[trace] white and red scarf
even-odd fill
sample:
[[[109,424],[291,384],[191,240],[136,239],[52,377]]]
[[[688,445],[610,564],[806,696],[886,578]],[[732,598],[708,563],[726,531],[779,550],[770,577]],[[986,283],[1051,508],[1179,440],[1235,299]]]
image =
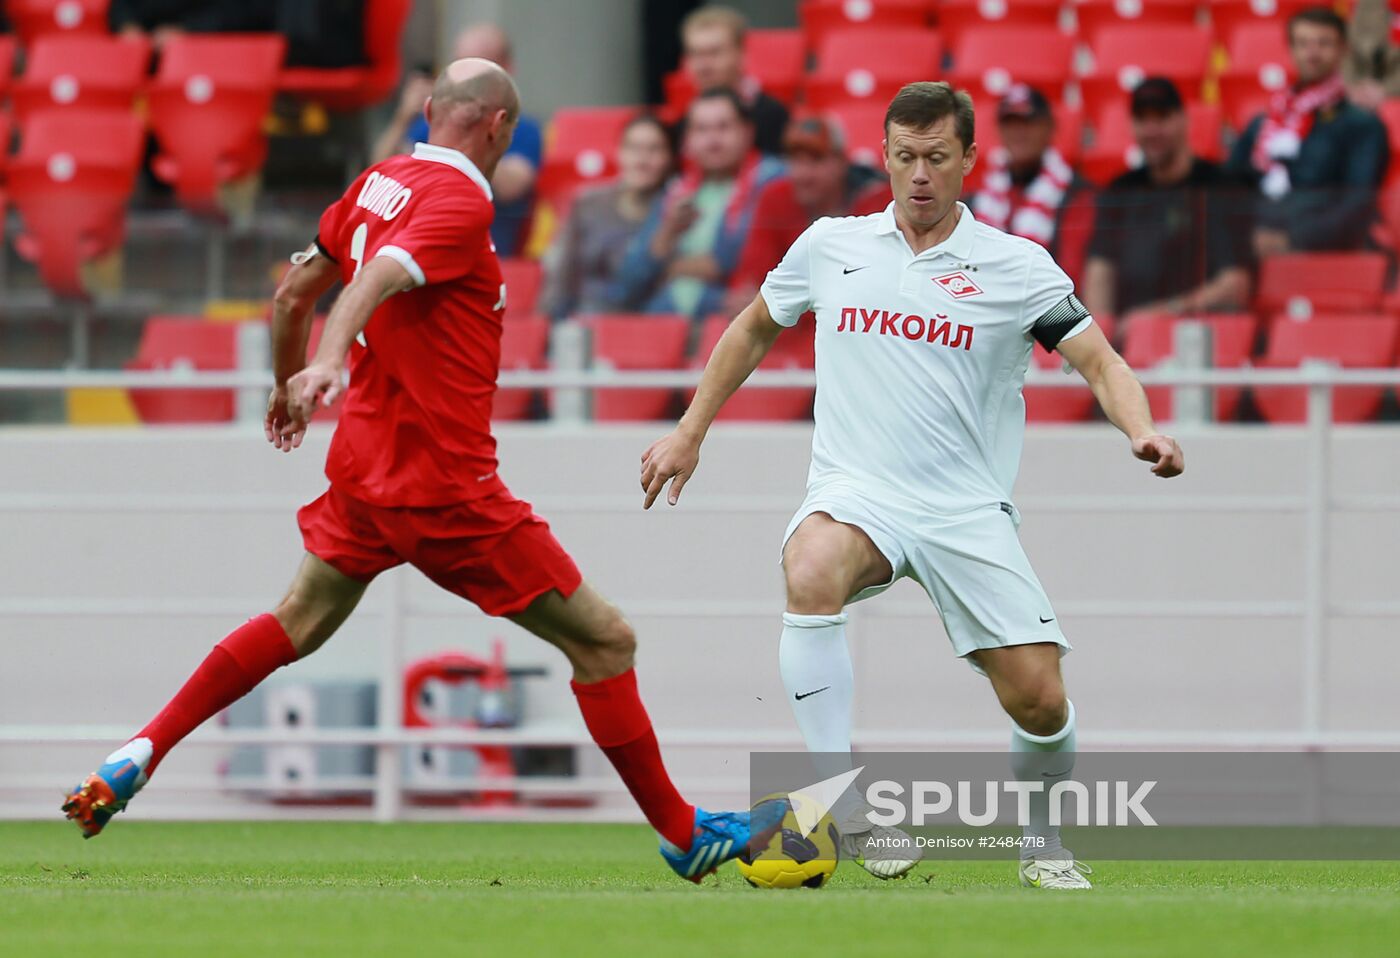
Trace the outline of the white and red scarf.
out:
[[[1285,162],[1296,158],[1311,128],[1316,111],[1335,107],[1343,101],[1346,90],[1340,73],[1303,88],[1291,88],[1277,92],[1271,100],[1269,109],[1258,131],[1251,156],[1252,165],[1263,175],[1261,191],[1274,200],[1285,196],[1291,189],[1291,181]]]
[[[1051,146],[1041,157],[1040,171],[1022,193],[1019,203],[1013,203],[1012,189],[1013,184],[1008,164],[1008,152],[1003,148],[993,151],[989,163],[990,168],[974,201],[975,211],[979,220],[998,229],[1032,240],[1048,248],[1054,239],[1057,214],[1073,178],[1073,170],[1060,153]]]

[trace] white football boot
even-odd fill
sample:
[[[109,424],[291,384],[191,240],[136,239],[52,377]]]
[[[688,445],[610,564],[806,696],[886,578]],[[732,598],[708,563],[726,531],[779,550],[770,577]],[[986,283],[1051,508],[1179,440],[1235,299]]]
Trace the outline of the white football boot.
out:
[[[1062,852],[1063,857],[1032,858],[1022,859],[1019,868],[1019,879],[1022,886],[1032,888],[1066,890],[1089,889],[1093,887],[1087,877],[1093,870],[1089,865],[1074,860],[1068,852]]]
[[[841,836],[841,858],[853,860],[873,876],[885,880],[905,877],[923,857],[923,853],[911,836],[896,827],[872,824],[863,816],[854,816],[837,826]]]

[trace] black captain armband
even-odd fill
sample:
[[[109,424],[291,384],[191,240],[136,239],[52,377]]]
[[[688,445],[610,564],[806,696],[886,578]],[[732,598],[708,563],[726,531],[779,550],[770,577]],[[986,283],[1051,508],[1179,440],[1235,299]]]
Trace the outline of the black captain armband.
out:
[[[1076,326],[1090,316],[1089,312],[1072,292],[1045,313],[1032,325],[1031,334],[1035,339],[1047,352],[1054,351],[1062,339]]]
[[[338,264],[337,258],[330,253],[322,243],[318,235],[314,240],[314,244],[319,254],[323,256],[332,263]]]
[[[330,254],[322,244],[318,236],[305,250],[300,250],[292,254],[289,259],[292,264],[296,266],[303,265],[319,255],[323,257],[333,264],[338,264],[336,258]]]

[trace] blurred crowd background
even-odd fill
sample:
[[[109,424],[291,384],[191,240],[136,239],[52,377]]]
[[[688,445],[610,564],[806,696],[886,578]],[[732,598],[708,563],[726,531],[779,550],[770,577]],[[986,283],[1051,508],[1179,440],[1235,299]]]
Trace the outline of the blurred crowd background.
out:
[[[1077,283],[1079,295],[1135,367],[1171,361],[1181,319],[1205,321],[1215,366],[1295,366],[1311,359],[1358,367],[1392,367],[1400,357],[1400,304],[1393,265],[1399,240],[1400,3],[1275,0],[753,0],[726,5],[628,0],[432,2],[416,0],[6,0],[0,49],[1,127],[15,146],[3,160],[7,242],[0,263],[0,368],[246,368],[246,327],[267,322],[267,298],[290,253],[310,241],[320,211],[362,167],[427,138],[422,108],[436,70],[455,56],[487,56],[515,73],[526,111],[495,180],[495,242],[508,270],[503,367],[544,369],[557,359],[561,328],[583,331],[583,363],[614,368],[695,368],[793,240],[817,217],[876,213],[891,201],[880,158],[884,104],[907,81],[945,78],[975,99],[979,158],[963,198],[980,220],[1045,245]],[[234,394],[73,389],[59,392],[0,391],[0,422],[221,422],[235,417]],[[1305,412],[1301,389],[1218,390],[1212,415],[1222,420],[1299,421]],[[636,390],[593,402],[594,419],[653,419],[678,412],[682,390]],[[747,419],[801,419],[810,415],[810,389],[745,394],[726,414]],[[1075,422],[1095,415],[1088,391],[1027,390],[1031,419]],[[1345,421],[1400,419],[1395,395],[1375,387],[1339,391],[1334,414]],[[768,366],[806,368],[813,363],[810,321],[783,337]],[[502,420],[550,417],[549,394],[512,389],[496,409]]]

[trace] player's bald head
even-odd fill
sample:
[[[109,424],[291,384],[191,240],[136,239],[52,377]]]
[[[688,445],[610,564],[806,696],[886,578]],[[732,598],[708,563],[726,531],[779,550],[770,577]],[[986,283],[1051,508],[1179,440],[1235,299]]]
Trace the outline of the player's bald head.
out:
[[[482,58],[464,58],[452,62],[439,74],[433,89],[429,118],[432,126],[451,125],[467,131],[504,109],[509,119],[512,123],[520,113],[520,100],[518,91],[510,75],[496,63]]]

